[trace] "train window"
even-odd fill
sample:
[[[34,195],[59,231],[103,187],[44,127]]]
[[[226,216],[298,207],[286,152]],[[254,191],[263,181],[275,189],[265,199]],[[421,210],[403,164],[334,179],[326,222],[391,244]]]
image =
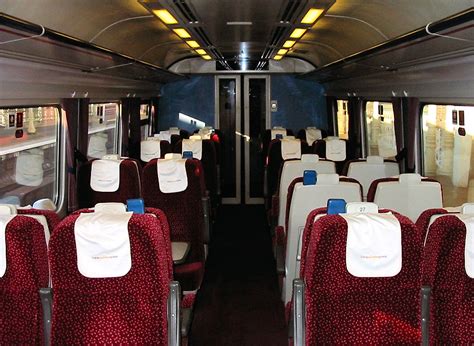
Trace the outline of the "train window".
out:
[[[93,158],[100,158],[106,154],[118,154],[118,133],[119,105],[116,103],[98,103],[98,104],[89,104],[89,115],[88,138],[88,157]]]
[[[385,158],[391,158],[395,157],[397,153],[395,132],[394,123],[394,116],[392,103],[388,102],[368,101],[365,105],[365,112],[367,128],[368,155],[381,156]]]
[[[347,141],[348,137],[349,129],[348,105],[348,101],[346,100],[337,100],[337,116],[338,130],[338,134],[339,138],[346,139]]]
[[[422,115],[423,123],[423,133],[424,175],[434,178],[442,183],[443,188],[444,206],[457,206],[467,202],[474,202],[474,149],[472,148],[474,132],[474,107],[470,106],[438,105],[429,104],[424,106]]]
[[[20,205],[28,205],[42,198],[48,198],[57,203],[57,150],[59,122],[59,110],[55,107],[41,107],[35,107],[0,109],[0,203],[4,203]]]

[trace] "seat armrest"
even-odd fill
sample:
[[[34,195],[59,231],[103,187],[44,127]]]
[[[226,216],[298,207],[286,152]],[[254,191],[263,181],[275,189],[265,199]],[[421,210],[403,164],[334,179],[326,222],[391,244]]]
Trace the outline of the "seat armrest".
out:
[[[209,244],[211,235],[211,227],[210,210],[211,212],[210,198],[208,197],[202,197],[202,207],[204,216],[203,233],[203,241],[205,244]]]
[[[192,245],[188,242],[171,242],[172,254],[173,263],[176,265],[178,264],[182,264],[186,262],[187,254],[188,256],[191,246]]]
[[[168,322],[168,346],[179,346],[181,341],[180,315],[180,307],[181,291],[179,283],[176,281],[172,281],[169,286],[168,309],[167,308],[168,314],[167,318]]]
[[[421,321],[422,343],[423,346],[429,346],[429,339],[430,309],[431,287],[427,286],[422,286],[421,291]]]
[[[277,243],[275,247],[276,268],[278,276],[279,275],[284,275],[285,273],[285,258],[284,247],[281,245]]]
[[[52,288],[41,288],[39,291],[42,306],[43,314],[43,319],[44,341],[44,345],[49,346],[51,343],[51,331],[52,309]]]
[[[293,282],[293,326],[294,346],[301,346],[305,345],[305,304],[304,297],[305,285],[303,279],[295,279]]]

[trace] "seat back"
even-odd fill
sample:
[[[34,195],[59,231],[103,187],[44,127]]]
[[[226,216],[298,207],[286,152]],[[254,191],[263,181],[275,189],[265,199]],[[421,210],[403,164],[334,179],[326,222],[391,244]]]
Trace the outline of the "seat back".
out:
[[[326,131],[322,129],[318,129],[315,127],[307,127],[307,128],[299,130],[296,137],[306,142],[310,147],[317,140],[321,140],[328,135]]]
[[[363,195],[365,199],[372,182],[377,179],[395,176],[400,174],[398,162],[392,161],[384,161],[383,157],[377,156],[370,156],[365,160],[352,160],[347,162],[347,176],[355,179],[359,181],[363,188]]]
[[[320,174],[332,173],[336,173],[334,162],[319,159],[318,155],[303,154],[300,160],[289,160],[284,162],[281,172],[278,193],[279,204],[278,221],[279,226],[285,226],[286,206],[289,185],[296,177],[302,177],[305,170],[313,170]]]
[[[171,241],[187,242],[191,243],[191,248],[187,258],[188,262],[199,262],[204,263],[203,226],[204,220],[202,202],[202,198],[205,192],[202,166],[199,160],[193,159],[187,159],[185,165],[188,184],[184,191],[172,193],[165,193],[161,191],[157,171],[157,160],[150,161],[145,167],[143,173],[143,197],[146,206],[159,209],[163,211],[167,217],[170,228]]]
[[[401,244],[401,270],[393,276],[380,275],[371,277],[360,277],[349,273],[347,257],[348,221],[340,215],[329,215],[320,218],[315,222],[306,256],[306,266],[304,271],[306,316],[306,345],[314,345],[323,340],[329,344],[421,344],[420,313],[420,265],[422,249],[422,235],[408,218],[398,215],[393,215],[394,221],[399,223],[401,233],[398,240]],[[375,228],[384,240],[385,227],[379,227],[380,223],[368,221],[372,224],[371,233]],[[384,259],[379,253],[369,252],[370,257]]]
[[[38,345],[43,343],[43,321],[42,308],[39,293],[40,288],[48,288],[49,280],[49,275],[47,249],[44,228],[37,220],[23,215],[11,215],[12,219],[7,224],[5,230],[5,237],[6,253],[0,250],[0,254],[6,261],[6,272],[0,278],[0,344],[5,345],[27,345],[34,344]],[[0,216],[4,224],[6,216]]]
[[[424,210],[434,208],[442,208],[443,205],[441,184],[435,180],[427,178],[423,178],[418,174],[402,174],[397,178],[387,178],[375,180],[372,184],[367,195],[367,201],[376,203],[381,208],[391,209],[409,217],[414,223]]]
[[[469,229],[472,225],[472,215],[457,214],[441,216],[434,221],[429,228],[426,238],[424,251],[422,281],[424,286],[431,286],[429,336],[429,344],[471,344],[474,340],[474,301],[473,297],[474,287],[474,278],[467,275],[466,264],[468,253],[466,246],[469,242],[468,235]],[[473,240],[471,230],[471,252]],[[472,251],[470,257],[472,262]]]
[[[98,203],[109,202],[115,202],[126,203],[127,199],[140,198],[141,196],[141,176],[138,162],[136,160],[127,158],[122,160],[120,164],[120,170],[119,175],[120,183],[117,191],[109,192],[95,191],[91,186],[91,174],[92,166],[95,160],[89,161],[80,166],[77,177],[77,188],[78,208],[88,208],[93,206]]]
[[[141,167],[145,166],[148,162],[155,158],[163,158],[166,154],[171,152],[171,145],[168,141],[164,140],[160,140],[154,137],[152,138],[148,138],[147,140],[141,141],[140,155],[140,159]]]
[[[171,261],[167,248],[171,245],[165,241],[161,230],[164,226],[161,219],[149,214],[133,214],[125,225],[129,241],[129,256],[132,264],[128,272],[114,277],[89,277],[79,271],[77,237],[75,229],[77,220],[82,214],[69,215],[57,228],[50,240],[50,258],[52,282],[54,289],[54,298],[52,324],[52,344],[96,343],[100,340],[115,344],[149,344],[166,345],[168,341],[167,302],[169,291]]]
[[[285,268],[285,275],[282,293],[282,298],[285,303],[291,301],[292,287],[293,280],[296,276],[296,261],[300,234],[303,230],[308,216],[312,210],[326,206],[328,199],[335,198],[343,199],[347,202],[359,202],[362,200],[361,195],[361,187],[359,183],[353,180],[349,181],[340,181],[338,174],[319,174],[316,185],[305,185],[301,182],[296,183],[292,192],[287,195],[292,198],[288,205],[289,210],[286,230],[287,240],[286,245]]]
[[[272,129],[266,129],[262,136],[262,149],[264,164],[266,164],[268,155],[269,147],[272,140],[276,139],[276,134],[280,134],[284,136],[292,136],[294,132],[290,129],[286,129],[279,127],[275,127]]]

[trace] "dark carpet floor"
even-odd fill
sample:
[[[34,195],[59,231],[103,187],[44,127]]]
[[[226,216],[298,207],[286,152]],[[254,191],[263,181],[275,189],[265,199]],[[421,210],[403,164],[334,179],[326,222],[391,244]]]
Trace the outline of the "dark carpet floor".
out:
[[[209,252],[204,280],[197,298],[189,342],[191,346],[204,345],[287,345],[287,333],[285,325],[283,304],[280,300],[275,264],[272,253],[270,237],[263,206],[221,206],[218,215]]]

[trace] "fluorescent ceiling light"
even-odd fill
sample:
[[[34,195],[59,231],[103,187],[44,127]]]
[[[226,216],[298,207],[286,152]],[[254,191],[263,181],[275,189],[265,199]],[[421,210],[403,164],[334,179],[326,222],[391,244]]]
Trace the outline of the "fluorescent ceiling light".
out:
[[[284,57],[281,55],[277,55],[272,59],[276,60],[280,60]]]
[[[249,21],[230,21],[226,23],[226,24],[230,26],[235,25],[245,25],[243,26],[248,25],[246,26],[250,25],[253,25],[253,22]]]
[[[293,40],[292,40],[288,40],[283,44],[283,48],[290,48],[297,42]]]
[[[302,24],[313,24],[319,17],[323,12],[325,10],[321,9],[318,9],[312,8],[308,10],[308,11],[301,21]]]
[[[298,38],[302,37],[307,30],[308,29],[297,28],[291,33],[290,37],[293,38]]]
[[[285,55],[288,51],[288,49],[281,49],[276,53],[279,55]]]
[[[207,54],[205,50],[203,49],[196,49],[196,52],[201,55],[206,55]]]
[[[196,48],[200,47],[199,43],[193,40],[189,40],[185,42],[192,48]]]
[[[172,30],[181,38],[190,38],[191,36],[185,29],[181,28],[177,28]]]
[[[178,22],[174,17],[168,10],[164,9],[159,9],[161,10],[153,10],[153,13],[161,20],[166,24],[177,24]]]
[[[206,60],[211,60],[212,58],[208,55],[203,55],[202,58]]]

